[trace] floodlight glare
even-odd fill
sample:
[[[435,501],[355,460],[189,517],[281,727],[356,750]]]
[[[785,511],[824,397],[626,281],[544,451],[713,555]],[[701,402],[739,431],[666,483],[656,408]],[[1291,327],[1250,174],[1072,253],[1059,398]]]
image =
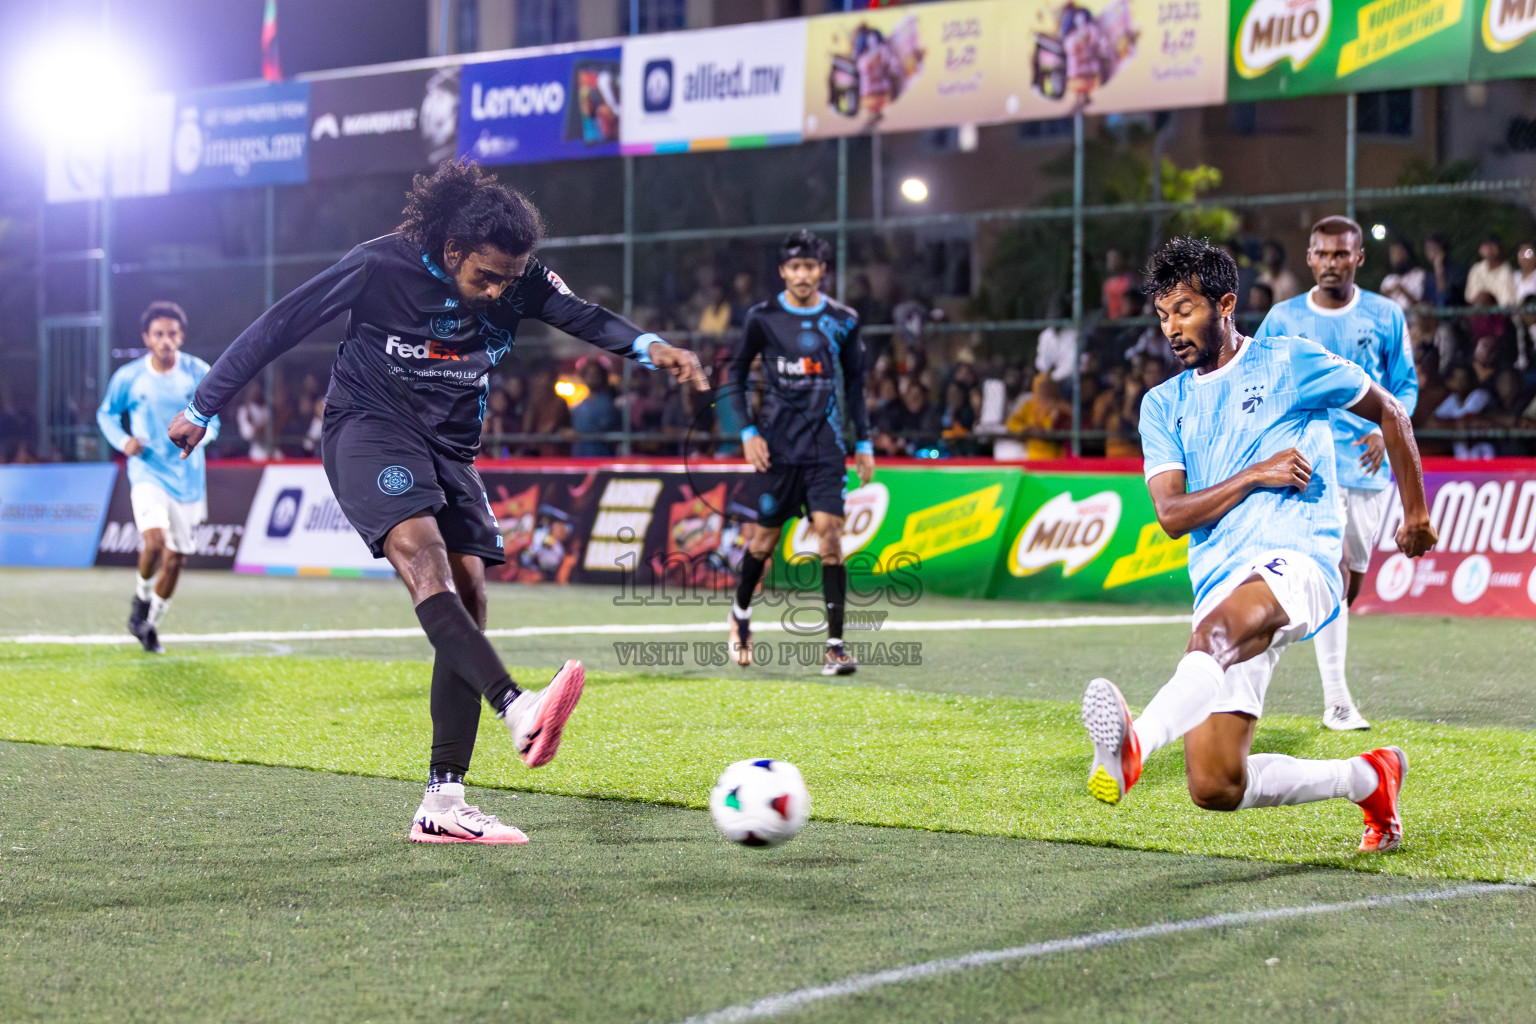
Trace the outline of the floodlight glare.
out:
[[[1384,224],[1379,223],[1372,225],[1371,232],[1372,238],[1378,241],[1384,240],[1387,234],[1387,229]]]
[[[136,67],[123,54],[120,48],[103,36],[77,32],[27,47],[27,56],[14,67],[10,90],[20,118],[40,137],[63,135],[74,140],[107,140],[116,131],[122,129],[144,88]]]
[[[927,199],[929,192],[928,187],[922,179],[913,177],[905,179],[901,184],[900,189],[902,195],[909,201],[915,203],[921,203]]]

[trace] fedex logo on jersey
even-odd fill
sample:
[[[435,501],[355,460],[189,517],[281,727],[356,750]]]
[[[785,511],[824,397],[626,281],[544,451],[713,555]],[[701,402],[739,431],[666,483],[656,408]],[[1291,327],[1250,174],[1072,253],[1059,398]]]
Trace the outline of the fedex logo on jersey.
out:
[[[386,354],[409,359],[424,359],[461,361],[464,357],[460,354],[446,348],[436,339],[419,345],[403,341],[401,337],[396,335],[388,335],[386,341]]]
[[[799,359],[788,359],[781,356],[776,358],[776,368],[779,375],[789,377],[823,376],[825,372],[823,362],[809,357],[803,357]]]

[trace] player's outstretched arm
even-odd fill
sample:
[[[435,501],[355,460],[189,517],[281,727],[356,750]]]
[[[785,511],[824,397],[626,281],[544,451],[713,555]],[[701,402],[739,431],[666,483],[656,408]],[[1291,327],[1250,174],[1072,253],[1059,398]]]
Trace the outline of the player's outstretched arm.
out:
[[[1404,404],[1374,382],[1357,401],[1348,407],[1349,411],[1381,427],[1384,444],[1396,480],[1403,509],[1403,521],[1396,538],[1400,550],[1410,557],[1417,557],[1432,549],[1438,540],[1432,526],[1424,487],[1422,466],[1408,411]]]
[[[1197,529],[1214,524],[1240,504],[1252,491],[1264,488],[1281,489],[1293,487],[1304,491],[1311,479],[1311,465],[1298,449],[1290,448],[1245,469],[1223,482],[1195,492],[1186,492],[1186,475],[1183,469],[1172,469],[1156,474],[1147,483],[1159,523],[1170,538],[1179,538]]]

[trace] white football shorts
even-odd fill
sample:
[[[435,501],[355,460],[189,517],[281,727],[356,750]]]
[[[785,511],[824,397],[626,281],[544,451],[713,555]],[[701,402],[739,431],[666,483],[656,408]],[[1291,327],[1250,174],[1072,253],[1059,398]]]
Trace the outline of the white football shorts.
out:
[[[132,485],[130,495],[136,527],[141,535],[149,529],[159,529],[164,531],[167,547],[172,551],[184,554],[196,554],[196,530],[207,518],[206,498],[183,503],[172,499],[162,487],[152,482],[145,481]]]
[[[1211,709],[1211,713],[1244,713],[1259,717],[1262,713],[1266,691],[1280,655],[1290,643],[1310,637],[1338,613],[1339,600],[1324,571],[1314,559],[1292,550],[1276,549],[1261,554],[1246,570],[1233,573],[1196,608],[1193,620],[1197,625],[1241,584],[1256,575],[1268,585],[1288,617],[1288,623],[1276,632],[1269,648],[1261,654],[1226,670],[1222,689]]]
[[[1369,568],[1371,555],[1381,530],[1382,523],[1391,502],[1392,488],[1387,488],[1377,491],[1345,487],[1344,492],[1344,549],[1346,565],[1353,572],[1364,572]]]

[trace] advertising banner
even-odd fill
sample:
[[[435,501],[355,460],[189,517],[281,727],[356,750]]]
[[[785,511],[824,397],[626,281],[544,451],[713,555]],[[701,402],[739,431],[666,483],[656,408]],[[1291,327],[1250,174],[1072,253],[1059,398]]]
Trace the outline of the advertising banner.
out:
[[[1231,11],[1231,62],[1227,99],[1237,102],[1326,93],[1378,90],[1465,81],[1472,57],[1473,21],[1481,12],[1475,6],[1478,0],[1233,0]]]
[[[269,464],[264,468],[241,535],[234,561],[235,572],[258,574],[291,575],[391,577],[395,573],[385,560],[373,558],[364,541],[346,519],[333,494],[322,466],[312,464],[294,465]]]
[[[187,568],[233,570],[236,555],[263,470],[257,465],[209,466],[207,492],[208,520],[195,531],[196,552],[187,557]],[[126,473],[119,473],[113,488],[105,522],[97,546],[95,564],[99,566],[136,566],[142,546],[142,539],[135,525],[130,496],[130,485]]]
[[[1032,2],[1000,4],[1009,19],[1008,68],[1029,68],[1028,82],[1015,70],[1007,104],[1010,118],[1028,120],[1066,117],[1082,107],[1088,114],[1191,107],[1223,103],[1227,93],[1228,1],[1222,0],[1089,0],[1085,2]]]
[[[172,137],[175,114],[175,96],[169,93],[151,94],[129,102],[109,132],[75,126],[56,126],[49,132],[46,153],[45,186],[46,200],[51,203],[99,199],[103,197],[107,154],[112,157],[110,189],[115,197],[164,195],[170,190]]]
[[[118,467],[110,463],[64,465],[22,465],[0,466],[0,565],[83,568],[92,565]]]
[[[1159,528],[1146,486],[1139,475],[1100,474],[1088,475],[1029,474],[1024,478],[986,596],[1022,600],[1164,601],[1191,602],[1187,538],[1172,540]]]
[[[1536,472],[1426,472],[1426,493],[1431,505],[1431,521],[1440,538],[1435,549],[1414,561],[1397,551],[1395,534],[1402,521],[1401,505],[1395,493],[1360,594],[1351,611],[1536,618]]]
[[[1536,3],[1531,0],[1467,0],[1478,9],[1472,57],[1471,79],[1475,80],[1529,77],[1536,76]]]
[[[625,41],[623,49],[623,152],[641,154],[799,143],[806,73],[806,21],[786,19],[764,23],[698,31],[638,36]]]
[[[849,490],[846,500],[842,550],[849,567],[850,588],[868,592],[871,587],[886,587],[905,595],[911,592],[978,598],[986,596],[987,585],[999,556],[1008,515],[1024,477],[1018,470],[924,468],[883,468],[868,486]],[[773,570],[776,587],[819,586],[819,544],[806,518],[788,521]]]
[[[619,151],[620,125],[620,48],[610,47],[540,55],[495,62],[467,64],[460,71],[457,154],[488,164],[510,164],[616,155]]]
[[[810,19],[806,33],[804,80],[804,133],[807,138],[833,137],[874,131],[889,132],[1018,119],[1029,85],[1022,52],[1005,51],[1017,20],[1045,8],[1036,0],[1020,4],[986,0],[873,10]]]
[[[308,103],[310,85],[295,82],[204,90],[177,96],[173,149],[173,191],[305,183],[307,177]]]
[[[313,81],[309,88],[309,176],[316,179],[389,171],[409,171],[429,167],[455,156],[460,92],[458,67]]]

